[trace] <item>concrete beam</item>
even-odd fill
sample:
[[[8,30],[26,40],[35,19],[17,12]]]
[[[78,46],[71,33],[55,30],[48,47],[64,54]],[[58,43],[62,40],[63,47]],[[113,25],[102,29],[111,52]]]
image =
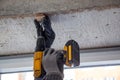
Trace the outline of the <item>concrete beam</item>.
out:
[[[120,0],[0,0],[0,15],[13,15],[18,14],[16,15],[25,14],[32,14],[38,12],[57,12],[69,10],[79,9],[83,9],[96,7],[107,6],[116,6],[120,5]]]
[[[111,8],[113,9],[100,10],[102,11],[94,10],[86,10],[82,12],[76,11],[78,12],[63,14],[56,14],[50,17],[52,24],[53,29],[54,29],[56,34],[56,38],[52,47],[56,49],[63,49],[64,44],[70,39],[72,39],[76,40],[79,44],[81,49],[90,48],[107,47],[116,46],[120,46],[120,8]],[[30,17],[1,17],[0,20],[0,55],[5,55],[30,53],[34,52],[34,50],[36,42],[36,30],[33,22],[34,18],[32,16]]]

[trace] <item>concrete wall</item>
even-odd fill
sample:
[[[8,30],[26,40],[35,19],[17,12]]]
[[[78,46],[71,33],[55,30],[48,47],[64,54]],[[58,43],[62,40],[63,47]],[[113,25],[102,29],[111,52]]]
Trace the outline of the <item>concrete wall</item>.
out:
[[[112,5],[116,6],[120,5],[120,0],[0,0],[0,15],[11,15],[18,14],[16,15],[21,14],[30,14],[38,12],[57,12],[57,13],[61,11],[64,11],[74,9],[82,9],[96,7],[106,6],[110,6]]]
[[[85,10],[82,12],[77,11],[64,14],[56,14],[50,17],[52,22],[52,26],[55,31],[56,35],[56,38],[52,47],[53,47],[56,49],[62,49],[67,40],[71,39],[75,39],[79,44],[81,48],[81,49],[86,48],[108,47],[115,46],[120,46],[120,9],[119,7],[117,8],[108,9],[102,10]],[[12,54],[16,54],[29,53],[33,52],[35,47],[36,39],[36,32],[35,27],[33,23],[33,17],[29,17],[0,17],[0,55]]]

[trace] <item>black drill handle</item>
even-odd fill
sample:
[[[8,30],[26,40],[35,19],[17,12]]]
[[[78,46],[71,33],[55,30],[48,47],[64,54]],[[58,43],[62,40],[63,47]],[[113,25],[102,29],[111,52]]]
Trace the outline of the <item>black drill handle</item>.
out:
[[[36,20],[34,20],[34,23],[36,27],[37,31],[37,37],[38,37],[36,45],[36,50],[34,51],[44,51],[45,49],[45,39],[43,35],[43,29],[41,24],[40,26],[40,23]]]

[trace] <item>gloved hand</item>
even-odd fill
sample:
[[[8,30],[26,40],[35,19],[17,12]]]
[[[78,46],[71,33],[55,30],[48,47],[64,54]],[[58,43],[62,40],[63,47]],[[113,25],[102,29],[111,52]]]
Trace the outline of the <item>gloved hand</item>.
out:
[[[62,50],[58,50],[56,51],[53,49],[47,49],[44,53],[44,55],[42,61],[43,67],[46,72],[45,80],[51,80],[51,79],[56,80],[62,80],[63,78],[63,67],[65,62],[64,57],[64,53],[66,52]],[[50,79],[48,79],[49,77]]]
[[[45,40],[45,46],[46,48],[50,48],[55,38],[55,33],[52,28],[51,26],[51,22],[50,18],[45,14],[39,13],[35,15],[34,23],[36,27],[37,31],[37,36],[39,37],[43,36]]]

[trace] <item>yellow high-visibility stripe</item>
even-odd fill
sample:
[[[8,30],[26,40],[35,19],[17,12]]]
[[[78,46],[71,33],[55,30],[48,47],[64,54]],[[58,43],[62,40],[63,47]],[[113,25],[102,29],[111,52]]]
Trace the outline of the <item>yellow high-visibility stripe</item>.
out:
[[[69,64],[69,50],[68,46],[64,46],[64,50],[66,51],[66,54],[64,54],[64,58],[66,58],[65,66],[66,65],[67,66],[71,66],[71,64]]]
[[[68,51],[69,49],[68,56],[69,56],[68,59],[70,62],[72,59],[72,46],[70,46],[72,45],[68,46]]]
[[[64,50],[67,52],[67,46],[64,46]],[[67,54],[68,53],[64,54],[64,58],[68,57],[67,56]]]

